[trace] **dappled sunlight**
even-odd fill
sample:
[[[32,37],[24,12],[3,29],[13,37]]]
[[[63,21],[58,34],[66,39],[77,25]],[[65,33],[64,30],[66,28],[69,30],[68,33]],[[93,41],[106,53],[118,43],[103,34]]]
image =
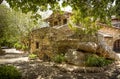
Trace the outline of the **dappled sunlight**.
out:
[[[17,68],[22,74],[20,79],[120,79],[120,39],[120,9],[119,4],[120,6],[120,0],[16,0],[0,0],[0,58],[0,66],[13,66]],[[1,72],[6,72],[12,70],[6,69],[7,71],[0,69],[0,79],[6,79],[6,76],[1,76]],[[16,72],[12,71],[10,76]],[[8,79],[12,78],[7,78]],[[17,79],[19,78],[14,78]]]
[[[16,66],[22,73],[23,78],[34,79],[32,78],[40,79],[44,78],[49,79],[87,79],[85,78],[91,79],[93,78],[98,79],[103,78],[101,79],[106,79],[117,78],[119,79],[119,75],[116,75],[116,71],[117,73],[118,74],[120,73],[119,69],[120,71],[120,66],[118,65],[112,65],[105,68],[105,70],[102,70],[102,68],[96,67],[81,67],[77,66],[64,63],[59,64],[52,62],[45,62],[41,60],[29,60],[28,57],[18,57],[18,58],[2,59],[0,59],[0,64],[7,64]],[[15,49],[11,49],[11,50],[15,51]],[[118,54],[119,56],[120,58],[120,54]],[[10,50],[9,51],[10,53]]]

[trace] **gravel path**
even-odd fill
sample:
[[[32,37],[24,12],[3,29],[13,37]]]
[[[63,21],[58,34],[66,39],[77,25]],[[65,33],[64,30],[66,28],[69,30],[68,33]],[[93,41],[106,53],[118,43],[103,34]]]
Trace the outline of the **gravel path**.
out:
[[[113,67],[108,67],[105,71],[96,73],[95,71],[95,73],[91,72],[85,72],[73,71],[69,71],[67,70],[68,68],[71,69],[75,66],[71,66],[71,67],[68,65],[66,65],[66,68],[61,68],[56,65],[60,65],[58,64],[56,64],[52,62],[44,62],[40,60],[27,60],[29,59],[25,56],[28,56],[20,53],[17,53],[17,54],[12,52],[12,53],[7,54],[3,56],[0,56],[0,64],[12,65],[17,67],[20,71],[21,73],[22,71],[22,79],[120,79],[120,64],[112,66]]]
[[[109,68],[103,72],[96,73],[95,71],[95,73],[89,72],[80,72],[68,71],[65,69],[60,68],[55,65],[55,63],[51,62],[36,61],[34,60],[35,61],[23,62],[15,62],[11,64],[10,63],[6,65],[13,65],[17,67],[22,73],[22,79],[120,79],[120,66],[118,65],[114,66]]]

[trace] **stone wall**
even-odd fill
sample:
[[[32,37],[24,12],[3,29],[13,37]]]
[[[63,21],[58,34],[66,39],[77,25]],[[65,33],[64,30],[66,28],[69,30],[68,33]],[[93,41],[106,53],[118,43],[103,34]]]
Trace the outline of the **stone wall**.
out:
[[[61,14],[58,12],[55,14],[54,12],[48,19],[47,17],[46,21],[49,22],[50,27],[46,27],[33,30],[31,33],[31,46],[30,52],[38,54],[40,58],[44,58],[46,55],[50,57],[51,59],[55,55],[59,53],[65,53],[70,49],[75,49],[83,51],[92,53],[96,53],[96,52],[99,47],[98,45],[97,47],[98,41],[99,41],[103,47],[103,48],[101,47],[100,51],[97,52],[104,54],[109,52],[110,49],[113,49],[113,45],[116,40],[119,39],[120,39],[120,29],[115,28],[106,26],[103,26],[99,31],[98,38],[97,35],[92,35],[94,36],[88,35],[84,35],[78,34],[76,38],[76,33],[68,27],[68,21],[71,14],[69,13],[65,13]],[[111,53],[114,54],[110,56],[113,56],[110,58],[114,58],[113,55],[115,54]],[[107,47],[109,49],[104,49]],[[99,52],[102,50],[104,52]],[[78,27],[77,29],[79,29]],[[110,54],[106,54],[108,55]]]
[[[105,42],[111,49],[113,49],[114,43],[116,40],[120,39],[120,29],[113,27],[111,27],[107,26],[102,28],[98,31],[104,33],[100,36],[103,38],[98,37],[101,38],[99,39]],[[105,34],[106,34],[106,35],[105,36]]]
[[[63,53],[63,54],[67,52],[69,48],[70,49],[74,49],[86,51],[91,52],[91,53],[96,52],[97,48],[96,43],[97,39],[97,37],[91,36],[84,37],[87,39],[90,38],[92,38],[92,39],[88,40],[89,41],[85,43],[81,41],[84,38],[77,37],[75,38],[70,36],[74,36],[74,33],[71,31],[70,30],[69,27],[65,26],[64,27],[58,28],[50,27],[46,27],[38,29],[32,31],[31,38],[31,52],[34,53],[38,54],[41,58],[46,54],[50,56],[50,57],[54,57],[52,56],[58,53]],[[115,41],[115,40],[119,39],[119,35],[120,33],[119,29],[104,27],[105,28],[101,28],[99,31],[104,33],[105,35],[106,33],[110,36],[105,36],[101,34],[98,35],[99,38],[98,38],[100,43],[105,45],[105,49],[106,47],[112,50],[113,49],[113,45]],[[94,41],[93,38],[95,38]],[[69,32],[66,31],[68,31],[69,29]],[[96,47],[94,47],[95,45]]]
[[[59,26],[63,25],[68,23],[70,15],[72,14],[68,12],[54,12],[53,14],[49,16],[50,17],[44,20],[49,23],[50,27]]]
[[[56,46],[56,41],[60,39],[64,39],[66,37],[65,34],[58,29],[52,28],[53,27],[49,28],[51,27],[46,27],[38,29],[32,31],[31,36],[31,43],[30,48],[31,46],[30,52],[33,53],[40,55],[41,59],[45,53],[46,54],[50,56],[50,57],[54,57],[52,56],[56,53],[54,53],[54,49],[52,49],[56,47],[55,44]]]

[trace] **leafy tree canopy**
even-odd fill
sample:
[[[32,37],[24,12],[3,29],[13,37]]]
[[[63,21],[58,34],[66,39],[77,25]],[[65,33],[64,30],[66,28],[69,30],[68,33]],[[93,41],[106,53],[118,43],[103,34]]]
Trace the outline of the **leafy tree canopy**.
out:
[[[26,13],[31,11],[33,12],[35,17],[40,17],[37,13],[38,10],[44,11],[42,10],[47,10],[49,6],[49,9],[54,10],[52,11],[60,10],[61,5],[63,7],[69,6],[68,5],[72,7],[73,16],[72,19],[73,21],[80,24],[86,28],[87,27],[89,27],[90,30],[96,28],[93,25],[97,26],[96,25],[95,23],[99,17],[99,21],[110,24],[111,20],[111,16],[114,15],[116,15],[118,17],[120,14],[120,1],[118,0],[5,0],[9,3],[10,7],[11,7],[18,10],[21,9],[22,11],[22,12]],[[62,5],[59,4],[59,2],[62,2]],[[89,26],[93,26],[94,27],[91,27]],[[90,22],[87,22],[88,21]]]
[[[35,24],[34,19],[31,19],[31,17],[32,13],[30,12],[29,12],[26,14],[25,14],[20,11],[15,11],[9,8],[4,5],[0,5],[0,45],[6,45],[11,44],[9,45],[13,44],[18,41],[21,41],[21,37],[22,39],[25,38],[27,35],[28,37],[29,32],[34,28],[36,27],[40,27],[40,25],[39,25],[41,21],[39,21],[36,23]]]
[[[90,16],[94,17],[95,21],[97,17],[98,18],[102,18],[100,19],[105,20],[107,15],[109,17],[107,17],[108,19],[111,15],[115,14],[116,15],[120,15],[120,1],[118,0],[6,0],[10,5],[13,8],[22,9],[23,12],[27,12],[31,11],[35,13],[40,9],[41,10],[47,10],[48,6],[48,4],[51,8],[49,9],[55,10],[60,9],[59,1],[62,1],[62,6],[64,7],[68,5],[72,7],[73,11],[77,12],[75,11],[79,12],[79,16],[82,18],[84,18],[88,16]]]
[[[90,31],[86,33],[93,32],[90,30],[96,30],[97,26],[96,28],[96,23],[95,23],[99,18],[99,22],[100,21],[104,23],[110,24],[111,20],[111,16],[114,15],[116,15],[118,18],[120,15],[120,1],[118,0],[5,0],[9,3],[10,7],[15,8],[13,9],[20,10],[21,8],[22,12],[26,13],[31,11],[31,13],[32,11],[35,17],[40,17],[37,13],[38,10],[44,11],[42,10],[47,10],[49,6],[49,9],[54,10],[52,11],[60,10],[61,5],[63,7],[69,6],[68,5],[72,7],[73,16],[72,19],[73,21],[80,24],[89,30]],[[62,2],[62,5],[59,4],[59,2]],[[1,2],[4,0],[0,0]]]

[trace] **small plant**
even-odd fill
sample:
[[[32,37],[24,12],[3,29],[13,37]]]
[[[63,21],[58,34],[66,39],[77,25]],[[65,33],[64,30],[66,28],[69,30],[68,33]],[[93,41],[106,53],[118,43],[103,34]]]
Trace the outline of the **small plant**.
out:
[[[103,57],[100,57],[94,54],[92,55],[91,55],[86,58],[86,63],[85,61],[86,66],[95,67],[93,66],[97,67],[100,67],[108,65],[112,63],[114,61],[112,60],[108,60]]]
[[[22,48],[21,49],[25,51],[29,50],[28,49],[28,46],[22,45]]]
[[[22,75],[21,74],[16,68],[17,67],[11,66],[10,66],[2,65],[4,66],[0,66],[0,79],[21,79]]]
[[[16,49],[22,49],[22,44],[18,43],[15,43],[14,46]]]
[[[28,58],[29,56],[29,59],[36,59],[37,57],[37,55],[35,54],[29,54]]]
[[[61,62],[65,61],[65,59],[64,55],[60,54],[61,55],[56,55],[54,59],[54,61],[58,63],[63,63]]]

